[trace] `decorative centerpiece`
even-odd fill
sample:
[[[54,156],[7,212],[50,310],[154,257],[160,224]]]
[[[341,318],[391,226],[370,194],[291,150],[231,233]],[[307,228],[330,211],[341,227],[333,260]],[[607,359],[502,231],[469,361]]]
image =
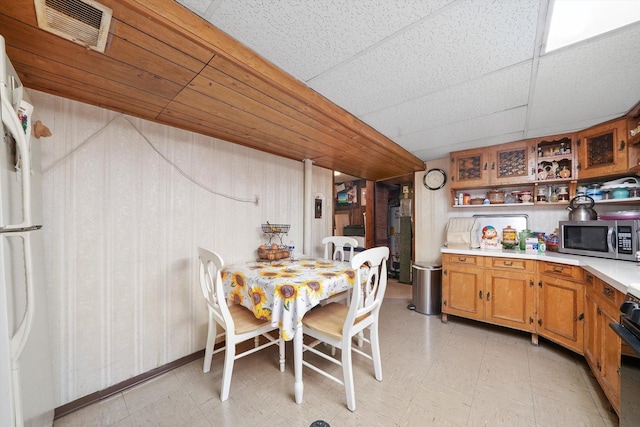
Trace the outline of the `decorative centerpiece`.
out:
[[[282,239],[284,235],[287,235],[290,228],[290,224],[270,224],[268,220],[266,223],[261,225],[262,230],[265,235],[269,236],[269,240],[267,244],[259,246],[258,251],[258,255],[259,259],[272,261],[287,258],[290,256],[290,252],[287,246],[283,244]],[[272,243],[273,237],[277,237],[281,244]]]
[[[290,257],[290,251],[274,243],[268,246],[264,245],[259,246],[258,251],[258,255],[259,259],[264,260],[268,260],[270,261],[284,259]]]

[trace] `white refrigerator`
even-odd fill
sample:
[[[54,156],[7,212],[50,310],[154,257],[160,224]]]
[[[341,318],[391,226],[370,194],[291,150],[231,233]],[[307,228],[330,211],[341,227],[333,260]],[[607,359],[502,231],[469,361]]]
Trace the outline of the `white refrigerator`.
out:
[[[48,309],[48,293],[44,268],[44,256],[42,230],[42,202],[39,140],[30,137],[32,107],[23,101],[23,88],[6,54],[4,37],[0,36],[0,69],[1,133],[2,137],[0,149],[0,427],[52,426],[54,412],[53,381]]]

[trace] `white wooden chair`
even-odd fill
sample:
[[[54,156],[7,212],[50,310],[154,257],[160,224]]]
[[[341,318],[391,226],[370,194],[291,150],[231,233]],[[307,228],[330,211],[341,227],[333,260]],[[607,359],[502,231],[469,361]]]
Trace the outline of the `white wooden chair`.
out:
[[[389,247],[376,247],[356,254],[351,261],[351,267],[357,271],[350,306],[333,303],[313,309],[302,318],[304,333],[315,339],[312,343],[303,344],[303,354],[309,351],[342,367],[343,373],[342,380],[330,374],[303,358],[303,365],[344,386],[346,393],[347,407],[352,411],[356,409],[352,359],[353,351],[373,361],[375,377],[378,381],[382,381],[382,372],[378,332],[379,311],[384,297],[387,283],[387,261],[389,257]],[[360,335],[365,329],[369,329],[369,338],[363,338],[370,346],[371,350],[370,354],[353,346],[353,338]],[[339,360],[315,348],[321,341],[341,350],[341,359]],[[361,267],[366,264],[370,267],[366,278],[363,282]]]
[[[250,310],[238,304],[228,304],[224,294],[220,270],[224,264],[223,260],[218,254],[203,248],[198,248],[200,264],[200,282],[203,294],[207,303],[209,316],[208,327],[208,333],[203,368],[203,372],[207,373],[210,369],[213,355],[224,350],[225,354],[222,383],[220,398],[223,402],[228,399],[233,366],[235,360],[253,353],[272,345],[279,345],[279,357],[280,371],[284,372],[285,356],[285,342],[279,337],[279,329],[266,322],[256,318]],[[253,338],[255,342],[255,346],[249,350],[236,354],[236,345]],[[214,346],[217,338],[225,335],[225,346],[214,351]],[[258,346],[261,335],[267,338],[268,342]],[[267,332],[276,331],[278,335],[277,339]],[[221,326],[222,332],[217,335],[217,325]]]
[[[344,236],[329,236],[322,239],[322,244],[325,245],[324,250],[324,259],[333,260],[345,261],[345,254],[344,249],[346,246],[349,250],[349,256],[347,260],[353,259],[354,249],[358,246],[358,242],[355,238]]]
[[[346,260],[352,260],[354,255],[354,248],[358,246],[358,242],[355,238],[344,236],[329,236],[322,239],[322,244],[324,244],[324,259],[329,260],[345,261],[345,246],[349,251],[349,256]],[[347,304],[349,303],[350,291],[345,291],[332,296],[323,301],[322,306],[332,302],[343,301]]]

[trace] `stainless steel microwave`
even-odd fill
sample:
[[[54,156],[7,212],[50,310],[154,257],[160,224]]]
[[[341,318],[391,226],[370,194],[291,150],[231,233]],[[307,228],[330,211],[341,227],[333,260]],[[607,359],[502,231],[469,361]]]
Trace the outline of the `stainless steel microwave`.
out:
[[[589,221],[560,221],[560,239],[558,251],[563,253],[598,257],[632,261],[636,261],[636,254],[640,249],[640,220],[591,220]]]

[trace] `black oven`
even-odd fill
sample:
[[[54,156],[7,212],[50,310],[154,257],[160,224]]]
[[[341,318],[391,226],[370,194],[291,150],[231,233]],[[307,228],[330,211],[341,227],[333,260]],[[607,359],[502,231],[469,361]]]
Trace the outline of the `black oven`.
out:
[[[620,323],[611,322],[611,326],[621,339],[620,389],[620,427],[640,426],[640,296],[634,294],[631,287],[627,295],[627,299],[620,308],[621,312]]]

